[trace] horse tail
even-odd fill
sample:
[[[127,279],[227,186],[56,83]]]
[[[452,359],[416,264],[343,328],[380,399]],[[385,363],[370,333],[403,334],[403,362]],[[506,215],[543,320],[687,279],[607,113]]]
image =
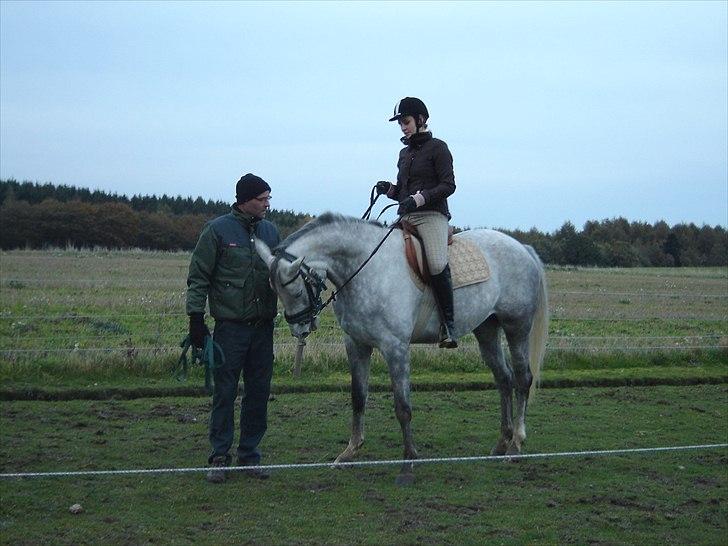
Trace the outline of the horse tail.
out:
[[[527,250],[536,263],[538,269],[540,285],[539,289],[537,306],[533,322],[529,336],[529,350],[530,368],[533,378],[530,395],[533,395],[540,382],[540,378],[541,370],[546,350],[546,342],[548,334],[549,315],[548,310],[548,297],[545,270],[543,264],[535,250],[529,245],[524,245]]]

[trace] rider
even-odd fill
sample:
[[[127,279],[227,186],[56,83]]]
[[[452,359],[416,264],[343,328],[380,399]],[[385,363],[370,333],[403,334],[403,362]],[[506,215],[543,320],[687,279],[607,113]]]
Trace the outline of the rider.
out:
[[[416,226],[424,246],[431,278],[433,293],[440,312],[441,322],[439,346],[443,348],[456,348],[457,344],[454,332],[453,292],[447,248],[449,212],[447,199],[455,190],[452,156],[445,142],[433,137],[427,126],[429,114],[423,101],[414,97],[405,97],[395,105],[393,117],[389,121],[397,121],[404,135],[400,140],[407,146],[399,152],[397,184],[384,181],[377,182],[377,194],[384,194],[399,202],[398,215],[411,224]]]

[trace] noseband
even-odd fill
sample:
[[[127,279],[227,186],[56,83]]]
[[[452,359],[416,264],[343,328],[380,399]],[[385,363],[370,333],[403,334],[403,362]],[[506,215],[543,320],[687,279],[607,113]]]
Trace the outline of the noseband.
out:
[[[309,265],[302,261],[301,266],[295,275],[280,287],[284,287],[295,281],[299,276],[303,279],[305,288],[308,295],[309,303],[305,309],[292,315],[288,315],[284,310],[284,317],[289,324],[303,324],[312,322],[320,312],[324,306],[321,298],[321,294],[326,287],[325,282]],[[276,252],[276,256],[273,270],[277,271],[279,261],[284,258],[291,262],[295,261],[298,258],[283,250]]]

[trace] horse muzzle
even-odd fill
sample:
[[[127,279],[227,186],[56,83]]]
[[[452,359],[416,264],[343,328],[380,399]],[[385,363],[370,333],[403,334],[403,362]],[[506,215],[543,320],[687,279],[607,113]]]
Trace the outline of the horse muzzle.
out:
[[[313,317],[310,321],[294,323],[289,323],[289,326],[292,336],[299,339],[303,339],[313,332],[317,330],[318,326],[318,317]]]

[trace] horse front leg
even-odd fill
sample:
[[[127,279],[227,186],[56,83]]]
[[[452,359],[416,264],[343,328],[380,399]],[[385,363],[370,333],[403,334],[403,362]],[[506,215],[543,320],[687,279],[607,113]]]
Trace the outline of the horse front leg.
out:
[[[419,458],[414,443],[413,434],[411,426],[412,412],[410,401],[410,373],[409,344],[398,342],[388,347],[380,349],[388,365],[393,392],[396,417],[400,423],[403,439],[404,449],[403,458],[410,461]],[[402,466],[396,481],[397,485],[409,485],[414,481],[413,462],[405,462]]]
[[[358,343],[346,334],[344,340],[349,363],[351,378],[352,422],[351,436],[345,450],[335,459],[335,463],[350,462],[355,458],[364,441],[364,416],[368,395],[368,385],[372,347]]]

